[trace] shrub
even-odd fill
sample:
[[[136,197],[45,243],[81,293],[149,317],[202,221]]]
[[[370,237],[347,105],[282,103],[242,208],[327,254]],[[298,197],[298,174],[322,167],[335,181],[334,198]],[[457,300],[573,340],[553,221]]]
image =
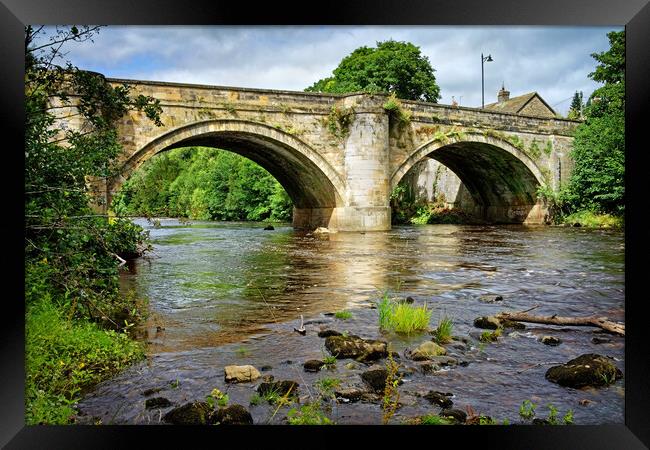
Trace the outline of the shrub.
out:
[[[434,330],[433,334],[434,338],[437,342],[441,344],[451,342],[451,337],[453,326],[453,322],[451,318],[444,316],[439,322],[438,327]]]

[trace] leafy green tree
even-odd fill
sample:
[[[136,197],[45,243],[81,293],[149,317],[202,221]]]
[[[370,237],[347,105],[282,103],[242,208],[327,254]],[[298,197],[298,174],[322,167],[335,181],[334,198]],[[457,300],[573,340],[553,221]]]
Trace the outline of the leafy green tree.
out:
[[[377,43],[375,48],[363,46],[355,50],[341,61],[339,65],[333,72],[333,76],[318,80],[305,91],[318,92],[344,93],[355,92],[380,93],[394,93],[398,98],[436,102],[440,99],[440,90],[435,78],[433,69],[427,56],[421,54],[420,49],[412,43],[390,40]]]
[[[593,92],[584,111],[586,121],[577,128],[572,155],[575,164],[568,187],[567,198],[574,210],[584,209],[596,212],[620,214],[624,213],[624,204],[625,120],[624,116],[625,98],[625,31],[607,33],[611,48],[604,52],[591,54],[599,63],[595,71],[589,74],[589,78],[605,84]]]
[[[26,423],[68,423],[82,389],[111,375],[142,355],[141,349],[124,332],[143,316],[134,299],[119,294],[118,273],[119,257],[135,256],[146,243],[146,235],[131,222],[97,215],[88,207],[91,198],[85,177],[108,177],[115,173],[114,159],[120,151],[114,122],[131,109],[143,111],[155,123],[160,124],[160,105],[153,98],[131,95],[128,86],[111,87],[101,75],[80,70],[69,63],[61,61],[66,43],[90,41],[100,27],[80,26],[58,27],[46,37],[44,27],[26,26],[25,32],[25,223],[26,381]],[[78,119],[85,123],[83,130],[74,130],[64,122]]]
[[[568,118],[576,120],[582,118],[583,102],[583,93],[576,91],[572,100],[568,114]]]

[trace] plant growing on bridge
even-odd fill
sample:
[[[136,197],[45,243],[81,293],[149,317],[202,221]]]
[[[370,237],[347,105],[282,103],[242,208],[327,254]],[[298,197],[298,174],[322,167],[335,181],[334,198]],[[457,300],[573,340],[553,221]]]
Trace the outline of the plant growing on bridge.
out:
[[[389,113],[390,117],[395,119],[401,124],[406,124],[410,123],[411,117],[411,111],[405,110],[400,100],[392,93],[387,100],[383,105],[383,109]]]
[[[338,138],[342,139],[346,137],[349,132],[350,125],[352,124],[355,112],[353,107],[346,107],[335,105],[331,109],[329,115],[327,116],[326,123],[327,128],[331,134]]]

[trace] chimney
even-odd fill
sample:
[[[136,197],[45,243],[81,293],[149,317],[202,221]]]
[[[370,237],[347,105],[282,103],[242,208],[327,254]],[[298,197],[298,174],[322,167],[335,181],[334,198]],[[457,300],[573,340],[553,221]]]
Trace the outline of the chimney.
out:
[[[510,92],[505,90],[503,83],[501,89],[498,93],[498,102],[501,103],[505,102],[505,101],[509,100],[509,96]]]

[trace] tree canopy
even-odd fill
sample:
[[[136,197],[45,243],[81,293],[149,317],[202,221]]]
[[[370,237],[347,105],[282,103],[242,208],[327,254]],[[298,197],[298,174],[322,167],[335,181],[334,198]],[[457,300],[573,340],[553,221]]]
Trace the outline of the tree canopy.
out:
[[[579,126],[576,132],[572,154],[575,164],[568,188],[568,199],[573,209],[586,209],[596,212],[621,214],[624,210],[625,104],[625,31],[607,33],[610,43],[610,50],[590,55],[599,62],[595,71],[589,74],[589,78],[605,84],[593,92],[589,99],[588,105],[584,109],[585,122]]]
[[[434,74],[435,70],[431,65],[427,56],[421,54],[420,48],[411,43],[390,40],[382,42],[378,42],[374,48],[365,46],[359,47],[342,60],[331,76],[317,81],[305,90],[312,92],[346,93],[353,92],[382,93],[393,93],[401,99],[437,102],[440,97],[440,89],[436,82]]]

